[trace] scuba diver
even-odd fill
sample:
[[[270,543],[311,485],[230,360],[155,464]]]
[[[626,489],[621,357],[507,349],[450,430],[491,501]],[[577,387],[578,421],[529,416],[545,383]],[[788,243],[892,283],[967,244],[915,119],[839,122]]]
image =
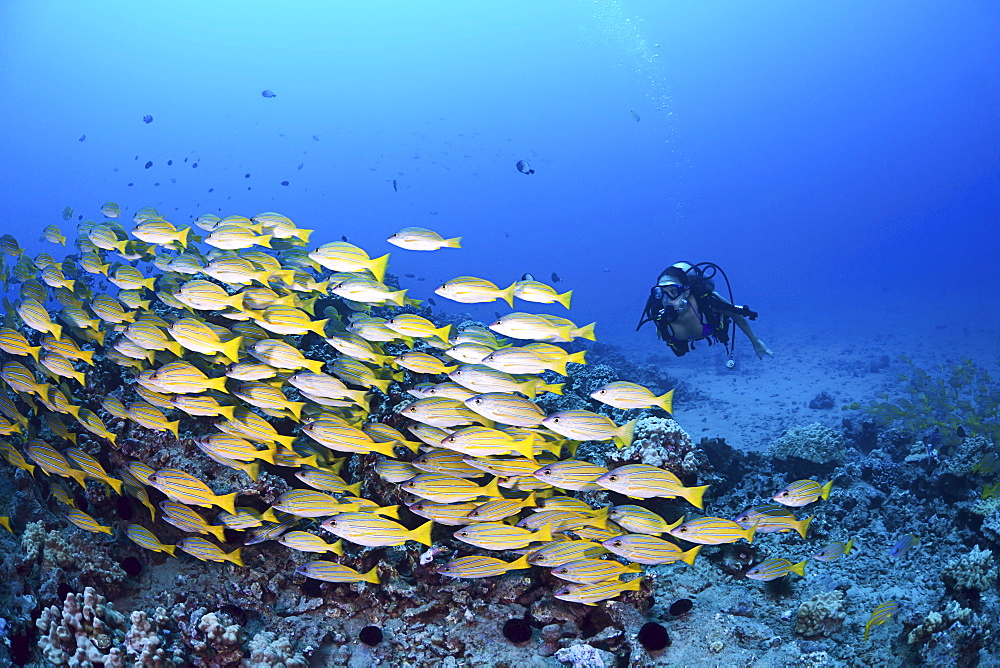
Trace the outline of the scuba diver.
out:
[[[732,290],[725,272],[714,263],[706,262],[700,263],[678,262],[663,271],[651,293],[636,331],[649,321],[655,322],[658,336],[667,343],[676,356],[682,356],[694,348],[693,341],[707,339],[709,345],[718,342],[724,345],[729,356],[726,366],[732,369],[735,365],[732,348],[736,326],[750,339],[758,358],[773,357],[773,353],[753,332],[748,322],[757,318],[758,314],[746,306],[739,307],[732,304]],[[714,277],[718,272],[725,279],[729,294],[728,301],[715,291]]]

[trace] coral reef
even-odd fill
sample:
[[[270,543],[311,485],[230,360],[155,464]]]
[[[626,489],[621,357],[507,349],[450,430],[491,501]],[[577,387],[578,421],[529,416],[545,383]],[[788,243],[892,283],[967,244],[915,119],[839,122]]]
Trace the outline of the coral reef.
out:
[[[92,587],[87,587],[82,594],[68,593],[61,609],[54,605],[42,610],[36,624],[41,636],[37,644],[45,660],[54,665],[92,666],[96,665],[115,666],[115,659],[110,652],[112,646],[120,645],[125,635],[125,616],[116,611],[113,604],[106,602],[105,598],[97,594]]]
[[[796,614],[795,632],[807,637],[818,636],[828,636],[840,628],[846,616],[844,609],[844,593],[840,591],[831,591],[814,596],[800,605]]]
[[[845,455],[844,450],[845,446],[843,437],[837,432],[818,423],[814,423],[807,425],[790,429],[771,446],[770,455],[781,460],[796,458],[817,464],[824,464],[843,461]]]
[[[970,590],[983,591],[991,588],[997,583],[997,573],[992,552],[981,548],[977,545],[969,552],[946,563],[941,572],[941,576],[947,586],[953,590]]]

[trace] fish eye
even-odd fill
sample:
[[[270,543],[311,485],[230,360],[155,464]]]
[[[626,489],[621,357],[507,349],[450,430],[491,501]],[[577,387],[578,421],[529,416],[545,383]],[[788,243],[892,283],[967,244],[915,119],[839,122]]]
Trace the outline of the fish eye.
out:
[[[617,476],[615,475],[609,476],[609,481],[613,482],[617,481]]]
[[[622,545],[622,541],[619,540],[614,542],[614,546],[617,547],[621,547]]]
[[[553,418],[552,421],[554,423],[558,423],[560,420],[560,418],[556,417],[558,418]]]
[[[546,469],[542,471],[543,475],[551,475],[552,472],[551,469]]]
[[[468,536],[468,532],[466,531],[461,532],[461,534],[463,537],[467,537]]]
[[[474,510],[469,513],[470,516],[477,516],[479,515],[479,511],[478,510]]]

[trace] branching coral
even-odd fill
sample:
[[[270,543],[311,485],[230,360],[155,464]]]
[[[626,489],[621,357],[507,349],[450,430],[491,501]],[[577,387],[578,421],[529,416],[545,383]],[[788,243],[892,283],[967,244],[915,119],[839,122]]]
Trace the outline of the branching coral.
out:
[[[45,660],[54,665],[93,666],[100,665],[109,666],[116,665],[116,658],[111,652],[112,645],[119,644],[124,635],[125,617],[91,587],[87,587],[81,595],[69,592],[61,609],[55,605],[43,610],[36,623],[41,636],[38,645]]]

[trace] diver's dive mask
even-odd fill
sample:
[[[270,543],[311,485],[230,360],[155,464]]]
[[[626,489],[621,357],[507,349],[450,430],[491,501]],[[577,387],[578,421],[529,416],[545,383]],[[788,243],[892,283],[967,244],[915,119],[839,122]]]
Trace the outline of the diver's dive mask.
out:
[[[676,299],[682,295],[686,290],[684,286],[676,283],[666,283],[666,284],[655,286],[652,291],[654,297],[662,303]]]
[[[651,319],[658,322],[671,323],[677,320],[680,315],[685,311],[689,302],[684,298],[689,291],[685,286],[671,282],[656,286],[651,290],[650,304],[647,308]]]

